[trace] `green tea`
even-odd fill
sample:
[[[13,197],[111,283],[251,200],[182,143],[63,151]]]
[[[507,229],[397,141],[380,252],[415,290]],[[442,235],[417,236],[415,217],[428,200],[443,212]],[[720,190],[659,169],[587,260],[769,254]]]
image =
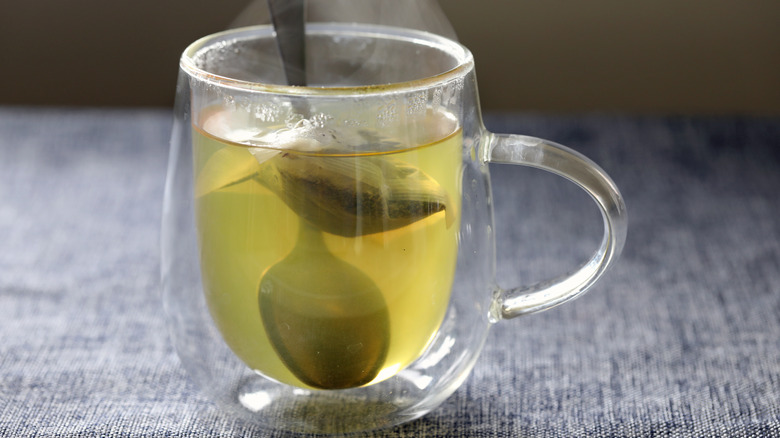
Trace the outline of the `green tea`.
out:
[[[434,338],[446,311],[455,270],[459,220],[462,137],[456,122],[450,116],[431,112],[425,121],[388,136],[363,131],[347,132],[345,137],[365,139],[365,146],[337,151],[313,148],[277,149],[285,145],[253,143],[252,138],[280,138],[266,135],[279,127],[263,126],[245,136],[226,112],[204,111],[194,131],[195,205],[204,291],[208,308],[228,347],[253,370],[272,379],[299,387],[333,389],[366,385],[389,378],[418,358]],[[273,290],[273,300],[264,297],[262,290]],[[349,292],[326,292],[341,287]],[[280,293],[293,290],[288,298]]]

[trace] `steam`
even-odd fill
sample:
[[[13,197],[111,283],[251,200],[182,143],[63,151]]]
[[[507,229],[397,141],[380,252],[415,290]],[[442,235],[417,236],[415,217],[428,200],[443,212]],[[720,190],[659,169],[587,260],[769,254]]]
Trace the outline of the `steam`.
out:
[[[374,24],[407,28],[425,31],[440,35],[454,40],[457,39],[455,32],[436,0],[306,0],[306,8],[307,22],[328,22]],[[233,28],[253,25],[270,23],[270,14],[265,0],[253,0],[236,18],[229,27]]]

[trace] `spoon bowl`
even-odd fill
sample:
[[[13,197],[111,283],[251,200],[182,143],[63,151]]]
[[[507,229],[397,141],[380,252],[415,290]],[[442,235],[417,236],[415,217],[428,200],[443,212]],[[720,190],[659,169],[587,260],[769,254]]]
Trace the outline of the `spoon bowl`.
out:
[[[298,241],[292,252],[284,259],[270,268],[264,275],[259,286],[259,306],[264,326],[272,345],[282,361],[293,374],[306,385],[320,389],[341,389],[362,386],[371,382],[381,370],[389,347],[389,313],[382,293],[365,273],[332,255],[328,250],[319,231],[302,222]]]

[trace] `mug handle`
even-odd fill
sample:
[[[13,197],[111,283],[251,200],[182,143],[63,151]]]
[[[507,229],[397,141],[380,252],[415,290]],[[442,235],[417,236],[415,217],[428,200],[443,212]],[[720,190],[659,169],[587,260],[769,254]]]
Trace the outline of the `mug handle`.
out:
[[[530,136],[488,133],[485,161],[491,163],[523,165],[545,170],[569,179],[587,192],[600,208],[604,226],[604,234],[600,245],[591,258],[576,270],[553,279],[527,286],[503,290],[499,288],[493,304],[492,316],[497,319],[505,319],[543,311],[578,297],[589,289],[618,257],[624,245],[627,232],[627,215],[624,201],[614,182],[599,166],[583,155],[563,145]]]

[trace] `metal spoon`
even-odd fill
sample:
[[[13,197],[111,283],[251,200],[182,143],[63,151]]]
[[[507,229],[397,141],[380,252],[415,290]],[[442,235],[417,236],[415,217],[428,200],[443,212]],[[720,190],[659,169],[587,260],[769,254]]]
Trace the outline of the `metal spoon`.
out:
[[[272,23],[276,32],[276,39],[288,85],[301,86],[306,86],[305,51],[305,35],[304,0],[267,0],[271,16]]]
[[[301,221],[298,242],[290,254],[266,272],[259,285],[259,304],[262,320],[267,334],[280,359],[296,377],[308,386],[324,389],[341,389],[362,386],[372,381],[382,369],[389,345],[389,315],[383,295],[376,285],[365,273],[331,254],[326,246],[321,232]]]
[[[267,270],[259,284],[258,301],[262,321],[270,342],[282,361],[292,373],[306,385],[323,389],[341,389],[361,386],[371,382],[381,370],[389,347],[389,313],[382,293],[376,285],[365,273],[331,254],[324,242],[321,230],[301,219],[298,241],[290,254]],[[290,85],[305,85],[303,0],[268,0],[287,79]],[[307,196],[305,190],[297,195]]]

